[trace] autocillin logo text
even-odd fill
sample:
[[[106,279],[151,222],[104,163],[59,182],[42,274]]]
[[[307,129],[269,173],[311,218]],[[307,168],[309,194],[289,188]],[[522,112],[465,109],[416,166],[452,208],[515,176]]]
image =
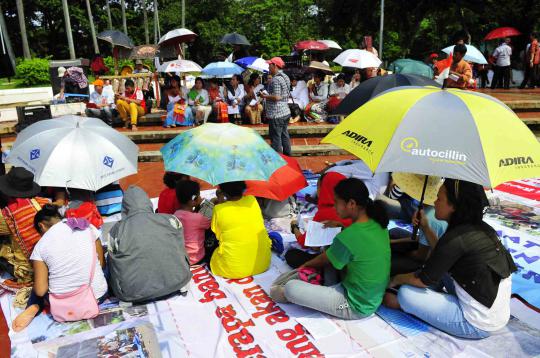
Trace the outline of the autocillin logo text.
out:
[[[373,142],[373,141],[366,137],[360,134],[353,131],[347,130],[342,133],[342,135],[344,135],[354,140],[354,144],[371,153],[373,152],[370,148]]]
[[[429,158],[432,162],[440,162],[456,164],[464,164],[468,160],[467,155],[461,152],[454,150],[449,149],[445,150],[436,150],[429,148],[420,148],[420,145],[417,139],[413,137],[407,137],[401,141],[401,147],[402,151],[409,153],[413,156],[425,157]]]

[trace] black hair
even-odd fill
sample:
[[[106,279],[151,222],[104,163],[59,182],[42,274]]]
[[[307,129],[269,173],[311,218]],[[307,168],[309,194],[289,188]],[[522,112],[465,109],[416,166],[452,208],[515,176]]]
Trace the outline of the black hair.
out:
[[[49,204],[45,204],[40,211],[38,211],[34,217],[34,226],[35,230],[39,233],[43,233],[42,232],[38,224],[44,222],[48,223],[54,218],[61,220],[63,218],[62,217],[58,211],[58,209],[55,205]]]
[[[243,80],[242,76],[238,74],[234,74],[232,77],[232,78],[236,78],[239,83],[239,84],[243,84]]]
[[[335,80],[335,82],[338,82],[340,80],[345,80],[345,75],[343,73],[339,73],[341,74],[338,74]]]
[[[204,89],[205,83],[205,82],[203,78],[201,77],[196,77],[195,80],[195,84],[197,81],[201,81],[202,84]]]
[[[467,51],[467,47],[463,44],[458,44],[454,46],[453,52],[456,53],[456,52],[461,54],[464,55],[465,55]]]
[[[172,189],[176,188],[176,185],[178,181],[185,180],[189,180],[189,176],[185,174],[173,172],[165,172],[165,173],[163,177],[163,182],[168,188]]]
[[[176,187],[176,196],[180,204],[187,204],[190,200],[194,200],[193,196],[197,196],[200,192],[200,183],[190,180],[183,180],[177,182]]]
[[[242,196],[247,187],[245,181],[234,181],[232,182],[228,182],[220,184],[219,183],[219,187],[225,194],[228,198]]]
[[[375,221],[383,228],[387,228],[389,221],[383,202],[380,200],[373,201],[369,196],[369,192],[366,186],[362,180],[355,178],[348,178],[341,181],[335,186],[334,191],[335,196],[347,202],[350,200],[354,200],[357,205],[365,208],[367,216]]]
[[[135,85],[133,80],[129,79],[125,81],[124,86],[125,87],[130,87],[135,88]]]
[[[253,86],[256,79],[260,78],[260,77],[258,73],[252,73],[249,78],[248,83],[249,86]]]
[[[465,181],[453,179],[445,179],[444,184],[446,191],[449,204],[453,206],[454,210],[449,221],[449,227],[454,227],[460,225],[468,224],[477,225],[482,223],[483,216],[485,207],[490,206],[484,190],[481,185]]]
[[[314,73],[314,77],[316,77],[322,80],[324,80],[325,76],[324,72],[319,70]]]
[[[532,36],[534,38],[538,38],[538,33],[536,32],[531,32],[530,36]]]

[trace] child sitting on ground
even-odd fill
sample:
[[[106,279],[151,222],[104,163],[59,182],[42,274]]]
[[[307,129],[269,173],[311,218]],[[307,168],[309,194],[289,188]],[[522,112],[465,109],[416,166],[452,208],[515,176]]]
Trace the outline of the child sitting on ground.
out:
[[[211,219],[196,211],[200,207],[202,200],[200,193],[200,184],[191,180],[178,181],[176,188],[176,194],[179,204],[179,209],[174,214],[181,222],[184,229],[184,238],[186,250],[191,265],[200,263],[205,258],[205,230],[210,229]]]
[[[165,172],[163,178],[163,182],[167,187],[160,193],[158,201],[158,207],[157,212],[164,214],[174,214],[179,208],[179,204],[177,199],[175,190],[177,182],[184,180],[188,180],[191,178],[189,176],[184,174],[173,172]]]

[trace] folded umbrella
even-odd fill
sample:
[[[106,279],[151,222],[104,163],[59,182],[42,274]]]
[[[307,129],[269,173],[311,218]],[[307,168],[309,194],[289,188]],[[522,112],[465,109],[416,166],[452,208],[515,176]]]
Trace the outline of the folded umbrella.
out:
[[[202,69],[202,71],[206,76],[223,77],[228,76],[236,74],[241,74],[244,70],[243,68],[234,63],[230,62],[221,61],[219,62],[214,62],[209,64]]]
[[[287,164],[276,170],[267,181],[246,181],[247,189],[245,193],[247,195],[253,195],[278,201],[282,201],[302,189],[308,186],[308,184],[296,159],[280,154],[280,155],[287,163]]]
[[[231,181],[252,180],[268,180],[275,171],[287,163],[264,140],[259,134],[252,129],[235,125],[230,123],[209,123],[186,131],[180,134],[160,149],[164,159],[165,171],[180,172],[201,179],[213,185]]]
[[[71,115],[48,120],[40,121],[29,126],[19,134],[7,159],[8,163],[26,168],[34,174],[34,181],[42,186],[79,188],[87,190],[96,191],[113,182],[137,172],[138,156],[138,147],[129,138],[105,124],[100,119],[74,116]]]
[[[467,51],[464,57],[464,60],[467,61],[479,64],[486,64],[488,63],[483,54],[475,47],[471,45],[466,45]],[[453,52],[454,46],[450,46],[448,47],[443,49],[442,51],[448,54],[454,53]]]
[[[378,68],[382,62],[379,58],[369,51],[356,49],[349,49],[344,51],[333,60],[335,62],[344,67],[350,67],[363,69],[364,68]]]

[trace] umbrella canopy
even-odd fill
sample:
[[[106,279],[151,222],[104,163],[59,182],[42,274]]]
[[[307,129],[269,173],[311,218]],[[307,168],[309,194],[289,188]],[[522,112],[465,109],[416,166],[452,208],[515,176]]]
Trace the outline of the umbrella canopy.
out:
[[[130,59],[152,59],[156,57],[156,53],[158,52],[158,47],[157,45],[153,45],[147,44],[148,45],[143,45],[137,46],[132,48],[128,57]]]
[[[8,157],[7,161],[15,166],[25,167],[34,174],[34,181],[42,186],[78,188],[88,190],[95,191],[117,180],[137,172],[138,156],[138,146],[127,137],[105,124],[102,120],[94,118],[71,116],[65,116],[54,119],[40,121],[28,127],[19,134]]]
[[[297,50],[312,50],[321,51],[328,50],[329,46],[322,42],[313,40],[306,40],[304,41],[300,41],[295,44],[294,47]]]
[[[230,62],[221,61],[219,62],[214,62],[209,64],[202,69],[203,73],[208,76],[221,77],[228,76],[236,74],[240,74],[244,71],[241,67],[234,63]]]
[[[311,61],[307,69],[308,71],[312,72],[317,71],[321,71],[328,75],[332,75],[334,73],[331,68],[327,65],[321,62],[315,61]]]
[[[178,28],[180,29],[175,29],[168,32],[163,36],[160,39],[158,43],[159,47],[166,46],[175,46],[181,43],[190,42],[194,40],[198,35],[188,29],[182,28]]]
[[[163,157],[166,171],[178,172],[193,176],[214,185],[226,182],[245,180],[268,180],[275,171],[286,163],[264,140],[258,133],[249,128],[239,126],[229,123],[208,123],[201,126],[185,131],[166,144],[161,150]]]
[[[244,57],[239,59],[233,62],[240,66],[244,68],[246,68],[250,65],[256,60],[259,58],[255,56],[252,56],[248,57]]]
[[[534,135],[515,113],[499,100],[481,93],[450,89],[446,90],[424,87],[398,87],[380,95],[356,110],[325,137],[322,142],[335,144],[364,160],[371,170],[379,172],[393,172],[398,171],[465,180],[493,188],[501,183],[513,180],[536,177],[540,177],[540,144]]]
[[[124,33],[120,31],[116,30],[108,30],[98,33],[97,38],[110,43],[114,46],[118,46],[128,48],[133,48],[134,45],[131,39]]]
[[[247,66],[247,68],[257,71],[266,73],[269,72],[269,65],[265,60],[261,58],[257,58],[253,63]]]
[[[335,62],[345,67],[361,68],[375,68],[379,67],[382,62],[379,58],[370,52],[364,50],[354,49],[350,49],[344,51],[333,60]]]
[[[467,51],[464,57],[464,60],[467,61],[480,64],[486,64],[488,63],[483,54],[475,47],[471,45],[466,45]],[[450,46],[448,47],[443,49],[442,51],[448,54],[453,53],[454,46]]]
[[[491,31],[485,36],[484,40],[490,40],[508,37],[517,36],[522,35],[522,33],[516,29],[512,27],[501,27]]]
[[[404,86],[431,86],[440,87],[437,82],[434,81],[423,76],[408,74],[390,74],[392,75],[378,76],[374,77],[362,82],[355,88],[342,100],[338,106],[331,114],[349,115],[350,114],[374,97],[385,91],[395,87]]]
[[[202,70],[201,66],[194,62],[189,60],[177,59],[179,60],[169,61],[162,64],[159,69],[159,72],[170,72],[174,73],[179,72],[183,73],[196,72],[201,72]]]
[[[251,44],[250,43],[245,36],[237,33],[229,33],[225,35],[221,39],[220,43],[224,44],[241,45],[250,46]]]
[[[333,49],[343,50],[342,49],[342,48],[336,41],[330,40],[317,40],[317,41],[322,43],[328,46],[328,48]]]
[[[308,185],[308,184],[296,159],[279,154],[287,162],[287,164],[276,170],[267,181],[246,181],[247,189],[244,195],[253,195],[278,201],[282,201]]]
[[[388,70],[389,70],[395,73],[402,74],[411,74],[423,76],[432,80],[433,76],[433,69],[426,64],[420,61],[409,59],[398,59],[390,64]]]

